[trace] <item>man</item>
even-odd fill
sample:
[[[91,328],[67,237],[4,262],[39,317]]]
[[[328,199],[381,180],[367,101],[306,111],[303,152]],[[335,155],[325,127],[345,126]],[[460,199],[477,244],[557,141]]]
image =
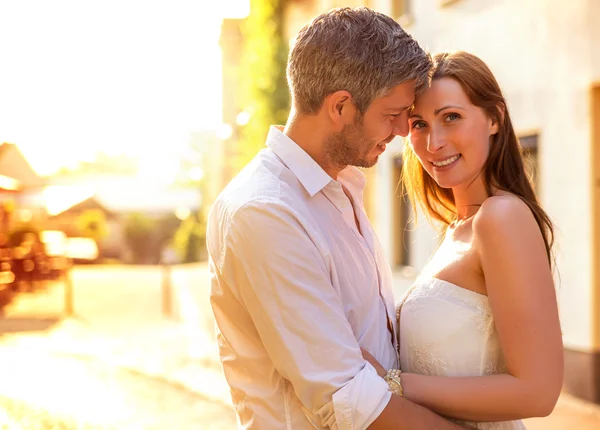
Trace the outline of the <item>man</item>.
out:
[[[425,82],[431,65],[429,56],[390,18],[366,8],[340,8],[317,17],[299,32],[288,57],[287,76],[292,95],[292,109],[285,128],[272,127],[267,138],[267,147],[224,189],[210,212],[207,237],[212,280],[211,303],[217,324],[221,360],[241,427],[256,429],[298,429],[321,428],[354,429],[444,429],[458,428],[429,411],[392,394],[389,386],[361,356],[362,347],[388,368],[397,368],[395,311],[391,285],[391,272],[361,204],[365,179],[354,166],[372,167],[395,135],[408,135],[407,111],[414,101],[415,88]]]

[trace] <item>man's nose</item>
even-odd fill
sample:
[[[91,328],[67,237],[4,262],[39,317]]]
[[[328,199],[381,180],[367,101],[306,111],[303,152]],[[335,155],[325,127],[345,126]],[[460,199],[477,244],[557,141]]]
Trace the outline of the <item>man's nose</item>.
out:
[[[395,135],[405,137],[407,136],[409,132],[409,128],[408,117],[405,113],[396,118],[393,124],[393,128],[392,133]]]

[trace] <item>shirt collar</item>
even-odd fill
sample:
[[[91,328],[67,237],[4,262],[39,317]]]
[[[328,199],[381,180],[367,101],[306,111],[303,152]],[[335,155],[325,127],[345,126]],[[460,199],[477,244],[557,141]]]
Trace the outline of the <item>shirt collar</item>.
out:
[[[287,166],[298,179],[309,194],[312,197],[328,185],[333,179],[323,170],[321,166],[296,143],[283,133],[283,126],[271,126],[269,132],[266,144]],[[362,172],[354,166],[348,166],[338,174],[338,181],[350,186],[352,190],[361,194],[366,184],[366,180]]]
[[[348,166],[338,174],[338,181],[342,182],[343,184],[353,192],[362,197],[362,194],[366,185],[366,179],[364,174],[357,168],[353,166]]]
[[[283,128],[279,126],[271,126],[267,139],[267,145],[287,166],[298,179],[309,194],[312,197],[320,191],[333,180],[320,166],[319,164],[291,139],[283,133]]]

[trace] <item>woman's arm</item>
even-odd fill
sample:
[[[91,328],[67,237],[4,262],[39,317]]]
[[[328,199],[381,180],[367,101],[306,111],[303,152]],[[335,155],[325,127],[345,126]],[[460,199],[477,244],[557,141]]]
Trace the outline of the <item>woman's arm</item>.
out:
[[[525,204],[512,195],[486,199],[474,221],[474,244],[479,253],[490,303],[507,368],[507,374],[460,378],[402,374],[402,381],[405,397],[440,414],[470,421],[500,421],[547,415],[553,410],[561,390],[563,375],[563,352],[556,296],[542,236],[533,215]]]

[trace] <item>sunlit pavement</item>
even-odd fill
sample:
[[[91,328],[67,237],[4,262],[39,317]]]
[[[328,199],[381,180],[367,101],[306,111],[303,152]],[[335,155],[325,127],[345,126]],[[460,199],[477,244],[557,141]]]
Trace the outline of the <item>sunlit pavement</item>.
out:
[[[7,311],[0,323],[0,363],[0,428],[15,429],[234,429],[235,418],[229,402],[229,395],[218,362],[212,319],[208,305],[208,285],[205,265],[178,266],[172,273],[174,292],[171,318],[163,316],[161,288],[162,274],[158,267],[87,266],[75,268],[73,275],[75,317],[59,319],[64,308],[63,285],[55,285],[46,291],[20,297]]]
[[[564,393],[560,398],[554,411],[549,417],[528,419],[524,421],[528,430],[569,430],[573,429],[582,430],[595,430],[600,429],[600,406],[586,402]]]
[[[220,429],[235,429],[235,418],[229,402],[229,395],[218,362],[213,323],[208,301],[208,278],[206,265],[177,266],[171,274],[173,289],[172,315],[168,318],[163,314],[161,289],[162,273],[159,267],[86,266],[76,268],[73,274],[75,316],[63,319],[64,295],[60,284],[33,295],[23,295],[7,310],[5,319],[0,319],[0,429],[18,430],[75,429]],[[524,421],[529,430],[600,429],[600,408],[564,394],[551,417]],[[397,295],[406,288],[398,283]]]
[[[38,351],[34,348],[12,352],[2,351],[0,362],[0,410],[4,410],[0,417],[1,428],[32,430],[37,429],[184,429],[212,429],[233,428],[231,421],[227,419],[228,411],[225,407],[211,402],[199,395],[182,387],[138,374],[85,357],[72,357]]]

